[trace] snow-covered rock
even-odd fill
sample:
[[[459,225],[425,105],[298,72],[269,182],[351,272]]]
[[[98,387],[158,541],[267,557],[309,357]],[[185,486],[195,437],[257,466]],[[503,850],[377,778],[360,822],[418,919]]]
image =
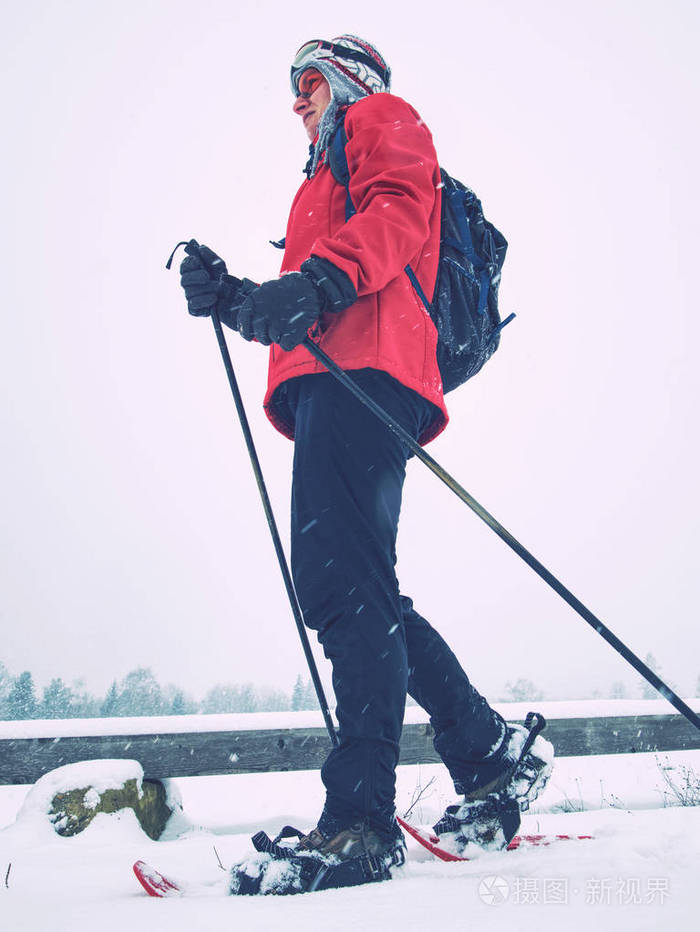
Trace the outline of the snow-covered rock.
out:
[[[17,816],[17,822],[44,820],[48,819],[60,836],[71,836],[82,832],[98,814],[114,814],[126,809],[133,810],[143,831],[152,839],[159,839],[173,812],[181,810],[181,803],[175,789],[160,782],[144,780],[143,769],[136,760],[93,760],[63,766],[47,773],[30,790]]]

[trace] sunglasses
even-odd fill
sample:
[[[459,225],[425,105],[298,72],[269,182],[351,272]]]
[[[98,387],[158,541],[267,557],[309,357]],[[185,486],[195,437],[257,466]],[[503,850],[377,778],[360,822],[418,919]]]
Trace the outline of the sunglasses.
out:
[[[303,45],[296,54],[291,67],[292,75],[316,60],[330,57],[323,52],[330,52],[332,56],[350,61],[361,62],[378,74],[385,84],[389,83],[389,70],[380,66],[376,60],[369,55],[361,51],[352,49],[323,40],[311,40]]]

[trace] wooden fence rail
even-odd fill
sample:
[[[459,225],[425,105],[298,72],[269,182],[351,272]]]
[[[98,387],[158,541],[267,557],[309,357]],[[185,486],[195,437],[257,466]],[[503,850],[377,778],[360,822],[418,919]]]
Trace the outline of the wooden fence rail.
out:
[[[326,731],[321,727],[254,730],[137,734],[128,734],[129,719],[123,719],[125,734],[76,737],[0,737],[0,785],[33,783],[44,774],[62,765],[93,759],[131,759],[139,761],[148,779],[318,769],[329,751],[329,740]],[[572,756],[700,749],[700,733],[680,715],[637,714],[601,717],[555,718],[548,720],[546,735],[553,743],[558,756]],[[432,763],[440,761],[432,745],[433,730],[429,724],[405,724],[401,741],[400,764]]]

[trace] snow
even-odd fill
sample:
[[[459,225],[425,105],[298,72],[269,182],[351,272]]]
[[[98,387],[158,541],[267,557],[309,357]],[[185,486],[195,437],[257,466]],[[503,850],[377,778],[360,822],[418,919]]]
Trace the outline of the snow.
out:
[[[72,932],[136,932],[156,930],[191,932],[191,928],[298,929],[328,922],[334,930],[423,929],[436,924],[461,930],[510,930],[521,922],[538,931],[600,928],[641,932],[662,927],[683,930],[694,926],[700,833],[700,806],[672,806],[687,774],[700,776],[700,751],[557,759],[549,786],[524,819],[523,831],[595,834],[594,841],[561,842],[552,847],[486,855],[465,864],[441,864],[410,840],[408,862],[390,883],[292,897],[226,898],[226,877],[217,860],[227,866],[251,854],[250,835],[260,828],[272,833],[288,822],[305,830],[313,825],[321,809],[322,789],[317,772],[304,772],[193,778],[171,781],[182,796],[183,810],[174,816],[162,841],[153,842],[144,835],[132,811],[98,815],[83,833],[70,839],[57,836],[41,814],[48,786],[85,785],[86,765],[74,764],[46,776],[36,787],[0,787],[0,926],[13,932],[70,928]],[[410,817],[429,824],[454,797],[444,767],[430,765],[398,768],[398,800],[401,813],[411,805],[421,787],[424,791]],[[133,876],[130,865],[140,858],[187,886],[191,896],[164,900],[147,898]],[[136,762],[102,762],[104,786],[137,774]],[[90,762],[92,781],[99,779]]]
[[[54,737],[125,736],[151,734],[182,734],[189,733],[301,728],[324,728],[323,717],[319,711],[291,712],[242,713],[146,717],[128,717],[0,722],[0,739],[17,739]]]
[[[193,715],[150,717],[130,717],[48,720],[0,721],[0,739],[81,737],[109,735],[176,734],[207,732],[303,728],[325,728],[320,710],[302,711]],[[675,709],[665,700],[640,700],[581,700],[536,702],[537,708],[547,719],[678,714]],[[532,702],[516,703],[493,703],[494,707],[509,721],[523,721],[532,706]],[[408,723],[424,723],[429,721],[425,711],[416,705],[406,709],[404,721]],[[694,710],[700,712],[700,697],[683,700]]]
[[[84,802],[91,808],[96,808],[100,794],[109,789],[120,789],[131,779],[135,780],[140,792],[144,774],[141,766],[137,761],[127,760],[94,760],[92,761],[66,765],[55,769],[46,774],[31,787],[17,816],[19,822],[43,817],[48,813],[53,799],[57,794],[80,788],[89,788]]]

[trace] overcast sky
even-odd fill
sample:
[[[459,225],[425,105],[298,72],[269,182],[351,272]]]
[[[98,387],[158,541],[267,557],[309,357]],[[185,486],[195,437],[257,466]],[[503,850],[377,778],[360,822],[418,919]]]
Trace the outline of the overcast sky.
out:
[[[447,399],[452,425],[428,451],[637,653],[654,653],[665,675],[687,695],[700,674],[698,539],[698,164],[698,5],[694,2],[509,0],[314,4],[308,9],[284,2],[24,0],[4,12],[0,69],[2,104],[2,468],[1,660],[15,673],[29,668],[42,686],[53,676],[82,677],[97,692],[138,664],[200,696],[216,682],[252,680],[290,689],[303,661],[211,325],[188,316],[176,273],[163,270],[174,243],[193,236],[224,255],[232,272],[259,280],[276,276],[280,257],[267,240],[281,236],[307,154],[307,139],[292,106],[288,75],[292,55],[306,39],[353,32],[374,41],[392,66],[395,93],[412,102],[430,127],[442,165],[480,193],[486,212],[510,241],[501,290],[501,310],[518,314],[485,372]],[[420,463],[412,461],[405,492],[397,567],[403,590],[451,643],[478,687],[494,697],[507,681],[526,675],[555,698],[637,681],[621,659]],[[231,334],[229,343],[280,527],[287,539],[292,444],[274,432],[260,409],[266,381],[266,351]]]

